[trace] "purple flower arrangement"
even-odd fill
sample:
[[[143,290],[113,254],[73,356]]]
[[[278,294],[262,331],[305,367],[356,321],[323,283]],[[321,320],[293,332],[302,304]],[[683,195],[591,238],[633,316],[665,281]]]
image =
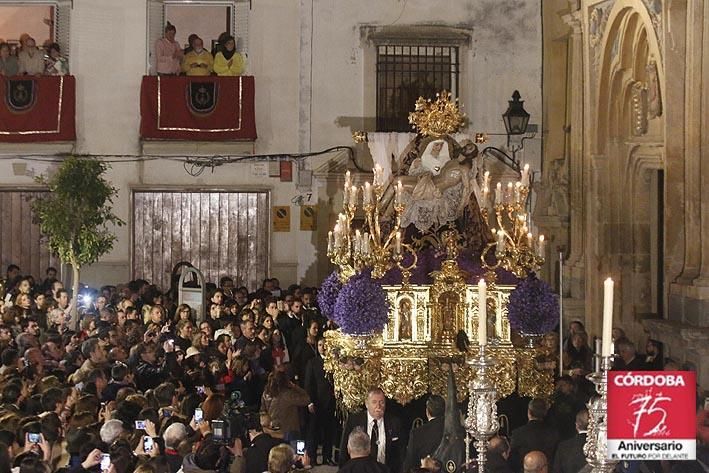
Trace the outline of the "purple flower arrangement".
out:
[[[530,273],[526,279],[520,281],[510,295],[508,306],[508,317],[511,329],[526,334],[544,334],[550,332],[557,326],[559,318],[559,306],[558,297],[546,282],[537,278],[536,273]]]
[[[323,282],[318,292],[317,300],[321,313],[330,320],[334,320],[334,314],[335,304],[342,288],[342,284],[339,278],[337,271],[333,271]]]
[[[388,322],[389,304],[385,293],[380,282],[371,278],[371,273],[368,269],[351,278],[341,289],[334,306],[334,320],[340,327],[343,333],[350,335],[366,335],[380,332]]]

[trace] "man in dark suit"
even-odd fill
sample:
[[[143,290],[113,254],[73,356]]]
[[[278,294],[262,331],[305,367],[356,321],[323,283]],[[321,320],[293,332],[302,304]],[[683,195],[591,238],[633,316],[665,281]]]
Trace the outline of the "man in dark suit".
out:
[[[389,469],[383,464],[375,460],[371,454],[371,439],[361,427],[357,426],[352,430],[347,439],[347,450],[349,459],[338,471],[338,473],[389,473]]]
[[[491,438],[488,445],[486,471],[488,473],[514,473],[507,461],[510,454],[510,445],[507,439],[501,436],[496,436]]]
[[[391,415],[385,415],[386,402],[384,392],[379,388],[371,388],[368,393],[365,403],[366,410],[360,413],[352,414],[348,417],[340,446],[340,455],[339,464],[341,468],[350,458],[347,449],[347,442],[351,433],[355,427],[360,427],[370,437],[372,458],[386,465],[392,473],[400,473],[402,464],[402,453],[400,444],[401,424],[399,419]]]
[[[556,454],[553,471],[555,473],[578,473],[586,464],[586,459],[583,451],[583,447],[586,441],[588,424],[588,410],[582,409],[576,414],[576,425],[577,435],[559,443]]]
[[[521,470],[522,465],[522,461],[527,454],[532,451],[542,451],[547,458],[554,458],[554,453],[559,440],[558,433],[554,428],[546,425],[543,421],[548,411],[548,407],[546,401],[542,399],[532,399],[528,405],[528,423],[525,425],[514,430],[511,436],[511,448],[512,452],[510,462],[515,471]]]
[[[414,430],[411,434],[406,452],[404,467],[404,471],[420,467],[420,463],[421,459],[433,454],[438,447],[441,441],[444,429],[445,401],[441,396],[435,395],[431,395],[427,401],[426,406],[426,410],[427,422]]]
[[[283,442],[262,431],[261,419],[257,416],[252,416],[247,419],[247,426],[249,438],[251,441],[250,447],[245,450],[244,459],[246,468],[245,472],[262,472],[268,470],[268,459],[270,450],[275,446]]]
[[[325,339],[319,339],[317,343],[318,355],[308,361],[305,369],[304,388],[308,393],[313,404],[309,417],[307,445],[308,454],[312,461],[315,461],[318,443],[322,440],[322,450],[323,464],[334,466],[333,457],[333,441],[337,427],[337,423],[335,415],[336,401],[334,393],[334,388],[331,376],[324,371]]]

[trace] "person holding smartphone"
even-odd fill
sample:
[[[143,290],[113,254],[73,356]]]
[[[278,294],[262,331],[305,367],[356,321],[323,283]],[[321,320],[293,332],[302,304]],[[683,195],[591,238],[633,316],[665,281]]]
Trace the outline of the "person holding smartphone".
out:
[[[181,370],[176,357],[174,344],[167,340],[163,342],[162,347],[165,353],[165,361],[161,364],[157,364],[157,347],[155,343],[149,342],[142,343],[137,346],[136,350],[139,360],[135,370],[136,375],[135,380],[136,387],[143,392],[149,389],[153,389],[166,380],[171,374],[176,377],[180,376]]]

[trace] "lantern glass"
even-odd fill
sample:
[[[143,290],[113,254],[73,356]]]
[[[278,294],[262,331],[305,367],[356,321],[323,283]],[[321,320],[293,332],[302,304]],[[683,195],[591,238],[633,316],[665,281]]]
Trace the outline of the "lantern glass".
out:
[[[515,90],[512,97],[512,100],[508,101],[508,108],[502,116],[505,125],[506,131],[508,135],[517,135],[524,134],[526,131],[530,116],[528,112],[525,111],[523,105],[524,101],[520,100],[521,96],[517,90]]]

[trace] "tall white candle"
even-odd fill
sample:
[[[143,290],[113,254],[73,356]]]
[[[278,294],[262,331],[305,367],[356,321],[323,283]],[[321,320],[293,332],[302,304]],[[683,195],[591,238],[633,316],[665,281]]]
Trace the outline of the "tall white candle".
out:
[[[496,319],[495,323],[497,335],[498,339],[502,340],[502,332],[503,328],[502,321],[502,308],[500,303],[499,302],[499,296],[498,298],[498,302],[496,305]]]
[[[374,186],[383,185],[383,182],[381,182],[381,178],[383,177],[383,171],[382,167],[378,164],[374,166]]]
[[[402,199],[403,187],[401,180],[398,180],[397,182],[395,198],[395,204],[399,205],[402,203]]]
[[[495,204],[501,204],[502,202],[502,185],[499,181],[496,186],[495,195]]]
[[[478,341],[479,345],[486,345],[487,341],[487,327],[486,304],[487,295],[486,294],[487,286],[484,279],[480,279],[478,284],[479,298],[478,302],[479,306],[478,317]]]
[[[512,199],[514,198],[514,186],[512,182],[508,182],[506,195],[505,198],[506,203],[512,203]]]
[[[522,170],[521,186],[522,185],[528,188],[529,184],[529,171],[530,167],[529,164],[525,164]]]
[[[327,249],[328,253],[331,253],[333,249],[334,243],[333,231],[329,231],[328,234],[328,245]]]
[[[544,258],[545,256],[545,239],[544,235],[540,235],[539,237],[538,252],[539,257]]]
[[[354,184],[351,188],[350,200],[349,204],[351,205],[349,206],[356,207],[357,205],[358,193],[358,189]]]
[[[401,232],[399,231],[398,230],[395,236],[395,246],[394,251],[396,255],[402,254],[401,253]]]
[[[370,183],[366,181],[364,187],[363,192],[364,204],[367,205],[372,203],[372,187]]]
[[[351,175],[350,171],[347,171],[345,175],[345,187],[347,188],[351,186]]]
[[[607,278],[604,283],[603,321],[602,336],[602,356],[606,357],[611,355],[611,351],[613,320],[613,306],[614,286],[614,282],[611,278]]]

